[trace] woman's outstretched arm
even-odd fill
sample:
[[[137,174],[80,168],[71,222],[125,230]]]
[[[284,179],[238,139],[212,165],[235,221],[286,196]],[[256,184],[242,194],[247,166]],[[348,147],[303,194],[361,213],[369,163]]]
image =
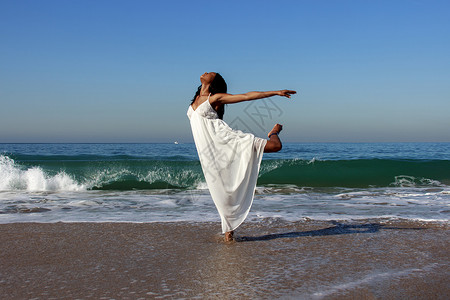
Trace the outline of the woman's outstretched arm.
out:
[[[211,98],[211,103],[224,104],[229,104],[260,99],[274,96],[278,95],[279,96],[283,96],[289,98],[291,97],[291,94],[296,94],[296,91],[290,90],[280,90],[276,91],[254,92],[250,92],[243,94],[234,94],[236,95],[223,93],[214,94]]]

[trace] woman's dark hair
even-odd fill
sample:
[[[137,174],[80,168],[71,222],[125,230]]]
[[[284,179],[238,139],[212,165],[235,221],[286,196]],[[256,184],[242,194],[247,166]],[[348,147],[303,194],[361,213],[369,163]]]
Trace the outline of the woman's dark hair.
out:
[[[227,93],[227,85],[223,77],[218,73],[217,72],[214,78],[209,87],[209,91],[211,94],[222,93]],[[225,108],[223,104],[217,112],[220,119],[223,119],[224,112]],[[191,102],[191,104],[193,104],[195,100],[200,94],[201,89],[202,85],[200,85],[197,90]]]

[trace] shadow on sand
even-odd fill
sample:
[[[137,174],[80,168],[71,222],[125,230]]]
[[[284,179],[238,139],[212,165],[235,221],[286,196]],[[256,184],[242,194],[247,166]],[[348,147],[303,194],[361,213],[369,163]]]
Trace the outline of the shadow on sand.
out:
[[[270,234],[259,236],[254,237],[250,236],[236,237],[236,242],[263,241],[284,238],[311,237],[316,236],[320,236],[339,235],[344,234],[367,233],[375,233],[383,229],[408,230],[420,230],[426,228],[409,228],[393,227],[389,227],[385,225],[375,223],[365,224],[342,224],[336,221],[332,221],[333,227],[326,228],[317,230],[307,231],[303,231]]]

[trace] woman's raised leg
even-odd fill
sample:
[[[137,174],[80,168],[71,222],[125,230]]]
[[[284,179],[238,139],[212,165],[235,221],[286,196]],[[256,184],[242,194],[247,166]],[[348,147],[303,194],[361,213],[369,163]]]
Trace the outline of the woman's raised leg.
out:
[[[282,148],[282,144],[280,139],[279,138],[278,134],[271,134],[274,133],[279,133],[282,129],[282,125],[278,124],[276,124],[273,128],[268,134],[269,139],[266,144],[264,150],[265,153],[276,152],[280,151]]]

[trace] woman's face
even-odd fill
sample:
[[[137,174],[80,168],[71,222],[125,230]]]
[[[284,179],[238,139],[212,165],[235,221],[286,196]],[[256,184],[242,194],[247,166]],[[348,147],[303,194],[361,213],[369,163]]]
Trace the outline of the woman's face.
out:
[[[206,72],[202,75],[201,75],[200,79],[202,84],[207,84],[211,83],[214,79],[216,75],[216,73],[214,72]]]

